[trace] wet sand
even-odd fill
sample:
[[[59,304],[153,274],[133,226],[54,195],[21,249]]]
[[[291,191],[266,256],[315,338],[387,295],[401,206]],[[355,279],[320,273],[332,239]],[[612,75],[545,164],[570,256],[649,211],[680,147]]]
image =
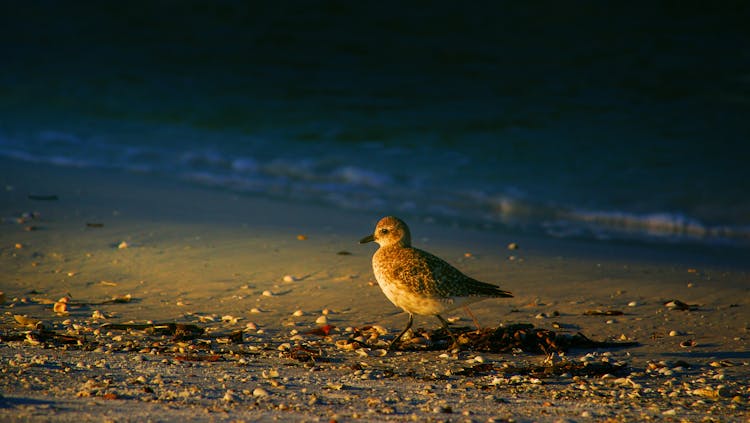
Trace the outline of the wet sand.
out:
[[[542,365],[546,356],[527,352],[493,353],[435,348],[386,354],[381,345],[400,332],[408,317],[385,299],[374,280],[369,262],[375,246],[356,244],[381,217],[200,189],[148,175],[114,173],[106,170],[59,168],[1,160],[0,165],[0,289],[4,294],[0,351],[0,419],[4,421],[168,421],[181,419],[215,421],[315,420],[326,421],[636,421],[748,421],[750,358],[750,275],[735,251],[700,251],[664,246],[598,244],[474,231],[427,221],[409,222],[415,245],[440,256],[474,278],[498,284],[515,294],[515,298],[482,301],[471,309],[485,327],[521,323],[570,335],[580,332],[594,341],[637,342],[637,347],[575,349],[553,357],[554,363],[616,363],[616,373],[539,375],[527,371],[531,365]],[[205,330],[193,339],[139,329],[112,329],[112,324],[134,323],[148,326],[177,322]],[[23,327],[14,316],[26,316],[53,333],[72,337],[74,343],[39,338],[39,327]],[[448,315],[456,326],[473,326],[471,319],[460,310]],[[417,317],[414,328],[437,329],[435,318]],[[54,302],[68,297],[67,313],[54,313]],[[688,311],[666,305],[675,299],[691,307]],[[352,345],[351,338],[365,335],[365,346]],[[130,300],[100,304],[115,297]]]

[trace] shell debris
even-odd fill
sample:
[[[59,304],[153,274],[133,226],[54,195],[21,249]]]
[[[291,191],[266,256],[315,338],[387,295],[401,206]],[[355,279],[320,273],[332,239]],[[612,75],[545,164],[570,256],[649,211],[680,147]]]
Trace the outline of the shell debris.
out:
[[[53,306],[53,310],[55,313],[62,314],[67,314],[68,312],[68,303],[70,299],[70,298],[66,296],[67,297],[62,297],[55,302]]]

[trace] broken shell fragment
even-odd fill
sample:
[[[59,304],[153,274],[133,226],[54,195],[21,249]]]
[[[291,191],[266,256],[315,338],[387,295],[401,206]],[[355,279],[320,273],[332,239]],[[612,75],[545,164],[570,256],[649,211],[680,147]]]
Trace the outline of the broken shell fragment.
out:
[[[40,320],[27,317],[28,316],[20,315],[15,315],[13,316],[17,323],[18,323],[23,326],[34,328],[36,328],[41,322]]]
[[[63,314],[67,314],[68,310],[68,303],[70,299],[70,298],[66,296],[59,299],[54,303],[53,307],[53,311],[56,313]]]
[[[222,321],[225,322],[232,324],[236,324],[241,318],[242,317],[237,317],[230,315],[226,315],[222,316]]]
[[[684,341],[681,341],[679,345],[684,348],[694,347],[697,346],[697,342],[693,340],[688,340]]]

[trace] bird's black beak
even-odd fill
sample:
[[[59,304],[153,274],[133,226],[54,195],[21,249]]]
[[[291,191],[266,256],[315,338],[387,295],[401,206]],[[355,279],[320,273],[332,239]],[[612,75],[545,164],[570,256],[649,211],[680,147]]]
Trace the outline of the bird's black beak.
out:
[[[371,234],[361,239],[359,242],[361,244],[372,242],[375,240],[374,235]]]

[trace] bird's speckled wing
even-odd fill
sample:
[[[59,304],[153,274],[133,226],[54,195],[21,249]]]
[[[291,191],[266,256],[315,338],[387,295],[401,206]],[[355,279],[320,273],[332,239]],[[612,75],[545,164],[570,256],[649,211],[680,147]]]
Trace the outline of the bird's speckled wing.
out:
[[[494,285],[478,281],[467,276],[443,260],[425,251],[414,248],[398,248],[387,252],[383,258],[392,265],[387,269],[383,269],[391,281],[397,281],[424,296],[438,298],[463,297],[479,296],[484,297],[508,297],[512,296],[509,292],[505,291]]]

